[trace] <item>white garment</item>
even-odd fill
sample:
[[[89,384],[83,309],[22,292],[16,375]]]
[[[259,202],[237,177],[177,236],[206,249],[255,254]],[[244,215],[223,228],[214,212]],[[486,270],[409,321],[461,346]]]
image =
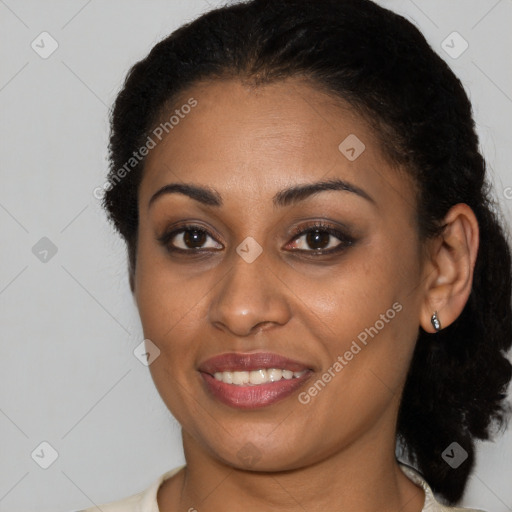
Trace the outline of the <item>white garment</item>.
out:
[[[125,498],[119,501],[111,502],[96,507],[96,506],[77,512],[160,512],[158,507],[157,498],[157,492],[163,481],[174,475],[185,466],[180,466],[163,474],[146,489],[138,493]],[[425,497],[424,505],[421,512],[487,512],[481,510],[464,508],[448,507],[443,505],[437,501],[430,487],[417,471],[410,467],[399,462],[400,467],[406,476],[417,485],[424,489]]]

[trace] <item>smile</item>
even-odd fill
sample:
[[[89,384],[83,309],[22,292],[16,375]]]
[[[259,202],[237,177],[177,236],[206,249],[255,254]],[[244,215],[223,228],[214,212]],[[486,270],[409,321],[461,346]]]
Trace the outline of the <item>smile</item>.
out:
[[[306,364],[272,353],[226,353],[211,358],[200,364],[198,369],[203,381],[208,396],[230,407],[240,409],[251,409],[269,406],[288,397],[297,391],[313,375],[313,370]]]

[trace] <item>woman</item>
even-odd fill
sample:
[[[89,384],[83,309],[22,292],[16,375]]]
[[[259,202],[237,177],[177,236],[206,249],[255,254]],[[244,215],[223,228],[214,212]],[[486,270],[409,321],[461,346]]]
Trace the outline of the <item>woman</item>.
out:
[[[211,11],[174,32],[131,69],[113,109],[109,179],[103,205],[128,247],[130,283],[141,317],[152,378],[165,404],[181,424],[186,465],[163,474],[151,487],[129,498],[101,506],[102,511],[328,510],[410,512],[450,509],[461,498],[475,461],[475,439],[490,439],[490,427],[506,419],[505,395],[512,369],[504,353],[512,346],[510,248],[492,206],[469,101],[460,82],[410,22],[368,0],[254,0]]]

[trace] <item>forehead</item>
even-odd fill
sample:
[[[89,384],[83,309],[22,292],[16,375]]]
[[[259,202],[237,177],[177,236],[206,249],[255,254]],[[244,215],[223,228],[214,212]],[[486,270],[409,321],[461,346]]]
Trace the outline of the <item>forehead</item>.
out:
[[[407,196],[410,192],[383,155],[377,137],[362,118],[346,104],[303,81],[291,79],[255,87],[244,85],[240,80],[205,81],[187,89],[174,104],[172,110],[165,112],[153,133],[162,134],[161,141],[155,135],[156,145],[146,157],[144,175],[139,192],[140,202],[147,202],[154,191],[170,182],[182,182],[204,184],[225,192],[233,201],[252,198],[266,201],[279,190],[290,185],[338,177],[367,189],[371,195],[385,196],[388,188]]]

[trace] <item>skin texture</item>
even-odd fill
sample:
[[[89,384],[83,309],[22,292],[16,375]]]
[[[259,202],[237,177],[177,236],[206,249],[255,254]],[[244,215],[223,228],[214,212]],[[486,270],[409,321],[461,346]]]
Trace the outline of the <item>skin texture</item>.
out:
[[[445,220],[449,225],[442,236],[421,248],[415,222],[416,195],[407,175],[392,167],[381,152],[377,138],[361,118],[339,101],[296,78],[253,88],[236,79],[200,83],[187,90],[179,101],[194,97],[198,103],[148,155],[139,193],[139,224],[137,258],[133,289],[145,336],[159,348],[160,355],[150,366],[151,375],[165,404],[182,426],[187,469],[163,483],[157,496],[161,512],[195,509],[213,512],[224,510],[336,510],[421,512],[425,493],[402,474],[395,460],[395,429],[399,401],[419,328],[434,333],[430,318],[435,309],[444,328],[459,316],[469,296],[478,245],[478,225],[472,210],[462,203],[451,208]],[[314,372],[308,383],[289,397],[259,410],[242,411],[222,404],[207,392],[197,366],[208,358],[226,352],[273,352],[305,363]],[[307,405],[297,399],[343,355],[361,332],[373,325],[397,302],[403,307]],[[311,256],[317,245],[307,245],[307,235],[294,235],[291,229],[321,220],[344,232],[347,226],[356,241],[336,255]],[[273,207],[272,197],[283,188],[332,178],[341,178],[363,189],[374,202],[347,191],[321,191],[287,207]],[[212,252],[200,256],[171,253],[156,238],[186,220],[210,232],[202,244]],[[149,199],[159,188],[170,183],[191,183],[214,188],[223,199],[222,207],[206,206],[182,194],[163,194],[148,208]],[[349,161],[337,147],[349,134],[355,134],[367,147],[355,161]],[[251,264],[240,257],[235,248],[250,235],[264,250]],[[248,462],[238,455],[250,442],[258,461]],[[322,235],[330,249],[341,242],[336,236]],[[181,232],[171,242],[188,250]]]

